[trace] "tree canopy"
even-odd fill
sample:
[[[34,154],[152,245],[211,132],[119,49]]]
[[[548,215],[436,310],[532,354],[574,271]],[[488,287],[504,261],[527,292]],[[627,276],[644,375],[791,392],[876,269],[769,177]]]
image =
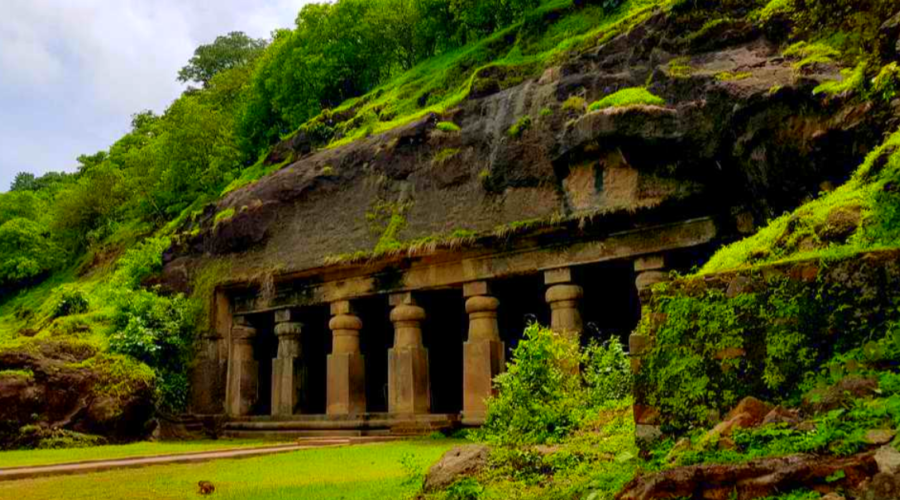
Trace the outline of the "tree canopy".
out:
[[[190,60],[178,73],[178,80],[185,83],[193,82],[202,84],[205,88],[215,75],[223,71],[249,63],[263,52],[267,44],[265,40],[251,38],[244,33],[236,31],[216,38],[212,43],[199,46]]]

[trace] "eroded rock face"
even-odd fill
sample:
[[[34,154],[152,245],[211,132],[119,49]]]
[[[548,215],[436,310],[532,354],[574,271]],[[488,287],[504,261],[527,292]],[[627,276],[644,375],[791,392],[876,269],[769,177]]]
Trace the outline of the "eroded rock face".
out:
[[[813,96],[812,91],[819,83],[839,76],[838,68],[820,67],[799,75],[763,31],[744,21],[727,22],[701,37],[687,37],[695,28],[659,12],[620,36],[571,58],[520,85],[505,90],[489,85],[492,74],[479,74],[478,91],[444,116],[430,115],[396,129],[333,149],[313,151],[307,138],[297,136],[276,147],[271,162],[295,155],[300,158],[287,168],[231,193],[197,218],[166,256],[167,283],[180,290],[190,281],[184,277],[206,259],[229,257],[235,279],[248,279],[274,267],[285,273],[322,267],[328,256],[371,251],[379,238],[371,217],[378,207],[402,207],[405,224],[397,236],[405,241],[447,234],[459,229],[489,235],[499,227],[527,220],[592,217],[607,231],[710,215],[731,219],[736,207],[749,208],[761,221],[818,192],[822,181],[842,182],[887,128],[885,110]],[[583,113],[563,110],[564,101],[578,95],[588,103],[625,88],[645,86],[666,101],[666,106],[636,106]],[[555,228],[560,237],[576,237],[586,230],[576,223]],[[532,126],[515,138],[507,131],[524,116],[531,116]],[[448,133],[435,128],[442,119],[456,122],[462,132]],[[233,208],[234,217],[214,223],[215,214]],[[673,62],[687,70],[674,72]]]
[[[19,375],[0,376],[0,448],[35,447],[42,439],[53,438],[60,430],[101,436],[111,441],[124,441],[146,437],[151,430],[149,423],[154,411],[152,384],[135,379],[119,386],[116,391],[108,391],[103,388],[117,383],[104,370],[105,363],[93,348],[84,344],[48,341],[34,344],[31,348],[0,353],[0,370],[15,370],[29,376]]]
[[[466,445],[451,449],[443,455],[441,459],[430,468],[426,476],[424,487],[425,492],[439,491],[448,487],[458,480],[476,473],[482,469],[486,464],[491,450],[486,446],[480,445]]]

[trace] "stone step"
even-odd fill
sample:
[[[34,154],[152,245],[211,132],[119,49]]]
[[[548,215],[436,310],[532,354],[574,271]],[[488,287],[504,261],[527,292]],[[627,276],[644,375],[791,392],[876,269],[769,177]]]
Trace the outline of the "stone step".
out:
[[[328,442],[345,441],[350,444],[352,438],[369,438],[373,437],[386,438],[392,437],[389,430],[318,430],[288,430],[280,429],[231,430],[227,429],[224,432],[224,437],[232,439],[259,439],[277,441],[296,441],[301,444]]]

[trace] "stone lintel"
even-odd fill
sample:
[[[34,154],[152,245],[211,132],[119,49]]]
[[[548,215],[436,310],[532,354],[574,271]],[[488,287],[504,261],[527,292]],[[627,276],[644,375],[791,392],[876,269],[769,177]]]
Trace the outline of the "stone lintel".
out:
[[[290,309],[281,309],[275,311],[275,322],[278,323],[299,322],[299,315],[296,310]]]
[[[405,292],[401,293],[391,294],[389,297],[389,305],[392,307],[396,307],[402,305],[416,305],[415,298],[411,292]]]
[[[549,286],[553,285],[573,282],[572,269],[568,267],[563,268],[553,269],[544,272],[544,278],[545,284]]]
[[[661,270],[665,268],[665,258],[663,254],[655,254],[651,255],[640,256],[634,260],[634,272],[641,272],[655,270]]]
[[[486,296],[490,295],[491,291],[490,283],[487,281],[474,281],[474,282],[463,283],[463,294],[465,298],[468,298],[476,296]]]
[[[351,315],[354,311],[351,302],[348,300],[338,300],[340,301],[330,302],[330,311],[332,316],[345,315]]]
[[[439,287],[457,287],[469,282],[491,280],[508,276],[551,271],[568,267],[624,259],[633,259],[638,255],[653,255],[680,248],[688,248],[707,243],[717,236],[716,223],[709,217],[611,234],[605,239],[578,242],[526,251],[502,252],[468,256],[461,259],[422,265],[415,263],[403,272],[402,291],[407,292]],[[303,292],[277,299],[274,308],[260,308],[249,299],[253,294],[244,286],[235,283],[230,288],[233,292],[241,290],[252,295],[240,296],[233,304],[239,314],[259,313],[286,307],[295,307],[347,301],[359,297],[391,293],[380,285],[377,268],[367,274],[353,275],[342,274],[321,276],[323,281],[305,288]],[[310,275],[317,270],[307,270],[296,274],[296,279]],[[284,280],[292,279],[285,275]],[[332,304],[332,315],[335,310]]]

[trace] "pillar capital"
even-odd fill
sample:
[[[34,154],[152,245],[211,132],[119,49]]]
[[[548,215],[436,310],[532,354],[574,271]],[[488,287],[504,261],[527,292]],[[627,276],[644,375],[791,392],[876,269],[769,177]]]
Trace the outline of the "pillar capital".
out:
[[[417,323],[423,321],[426,317],[425,311],[422,307],[411,305],[401,304],[393,308],[390,314],[390,321],[394,323]]]
[[[470,298],[468,297],[491,295],[491,290],[490,283],[487,281],[466,282],[463,286],[463,294],[464,298]]]
[[[330,302],[330,311],[332,316],[343,315],[351,315],[355,313],[352,303],[348,300],[339,300],[341,301]]]
[[[281,309],[274,312],[274,319],[276,324],[278,323],[299,322],[299,315],[297,311],[290,309]]]
[[[634,272],[659,271],[666,268],[666,263],[665,254],[651,254],[638,257],[634,260]]]
[[[499,306],[499,300],[493,297],[480,295],[471,297],[466,301],[465,306],[466,312],[471,315],[473,314],[487,312],[493,312],[495,317]]]
[[[553,285],[546,292],[545,298],[551,309],[551,329],[557,332],[565,332],[578,338],[583,330],[583,321],[580,313],[579,302],[583,295],[583,288],[577,285],[569,283]]]
[[[397,307],[403,305],[409,305],[413,306],[416,305],[415,297],[412,292],[405,292],[401,293],[397,293],[389,295],[389,305],[392,307]]]
[[[544,277],[545,285],[556,285],[566,283],[572,283],[573,281],[572,269],[568,267],[563,268],[558,268],[544,271]]]
[[[340,314],[332,317],[329,322],[329,328],[333,331],[337,331],[339,330],[344,331],[348,330],[357,332],[362,329],[362,322],[359,317],[348,314]]]
[[[232,341],[236,343],[241,342],[247,342],[252,341],[252,339],[256,337],[258,333],[256,329],[248,325],[242,325],[236,324],[232,327],[231,334]]]
[[[284,322],[282,323],[276,323],[274,328],[274,332],[277,337],[298,337],[301,335],[303,324],[298,322]]]

